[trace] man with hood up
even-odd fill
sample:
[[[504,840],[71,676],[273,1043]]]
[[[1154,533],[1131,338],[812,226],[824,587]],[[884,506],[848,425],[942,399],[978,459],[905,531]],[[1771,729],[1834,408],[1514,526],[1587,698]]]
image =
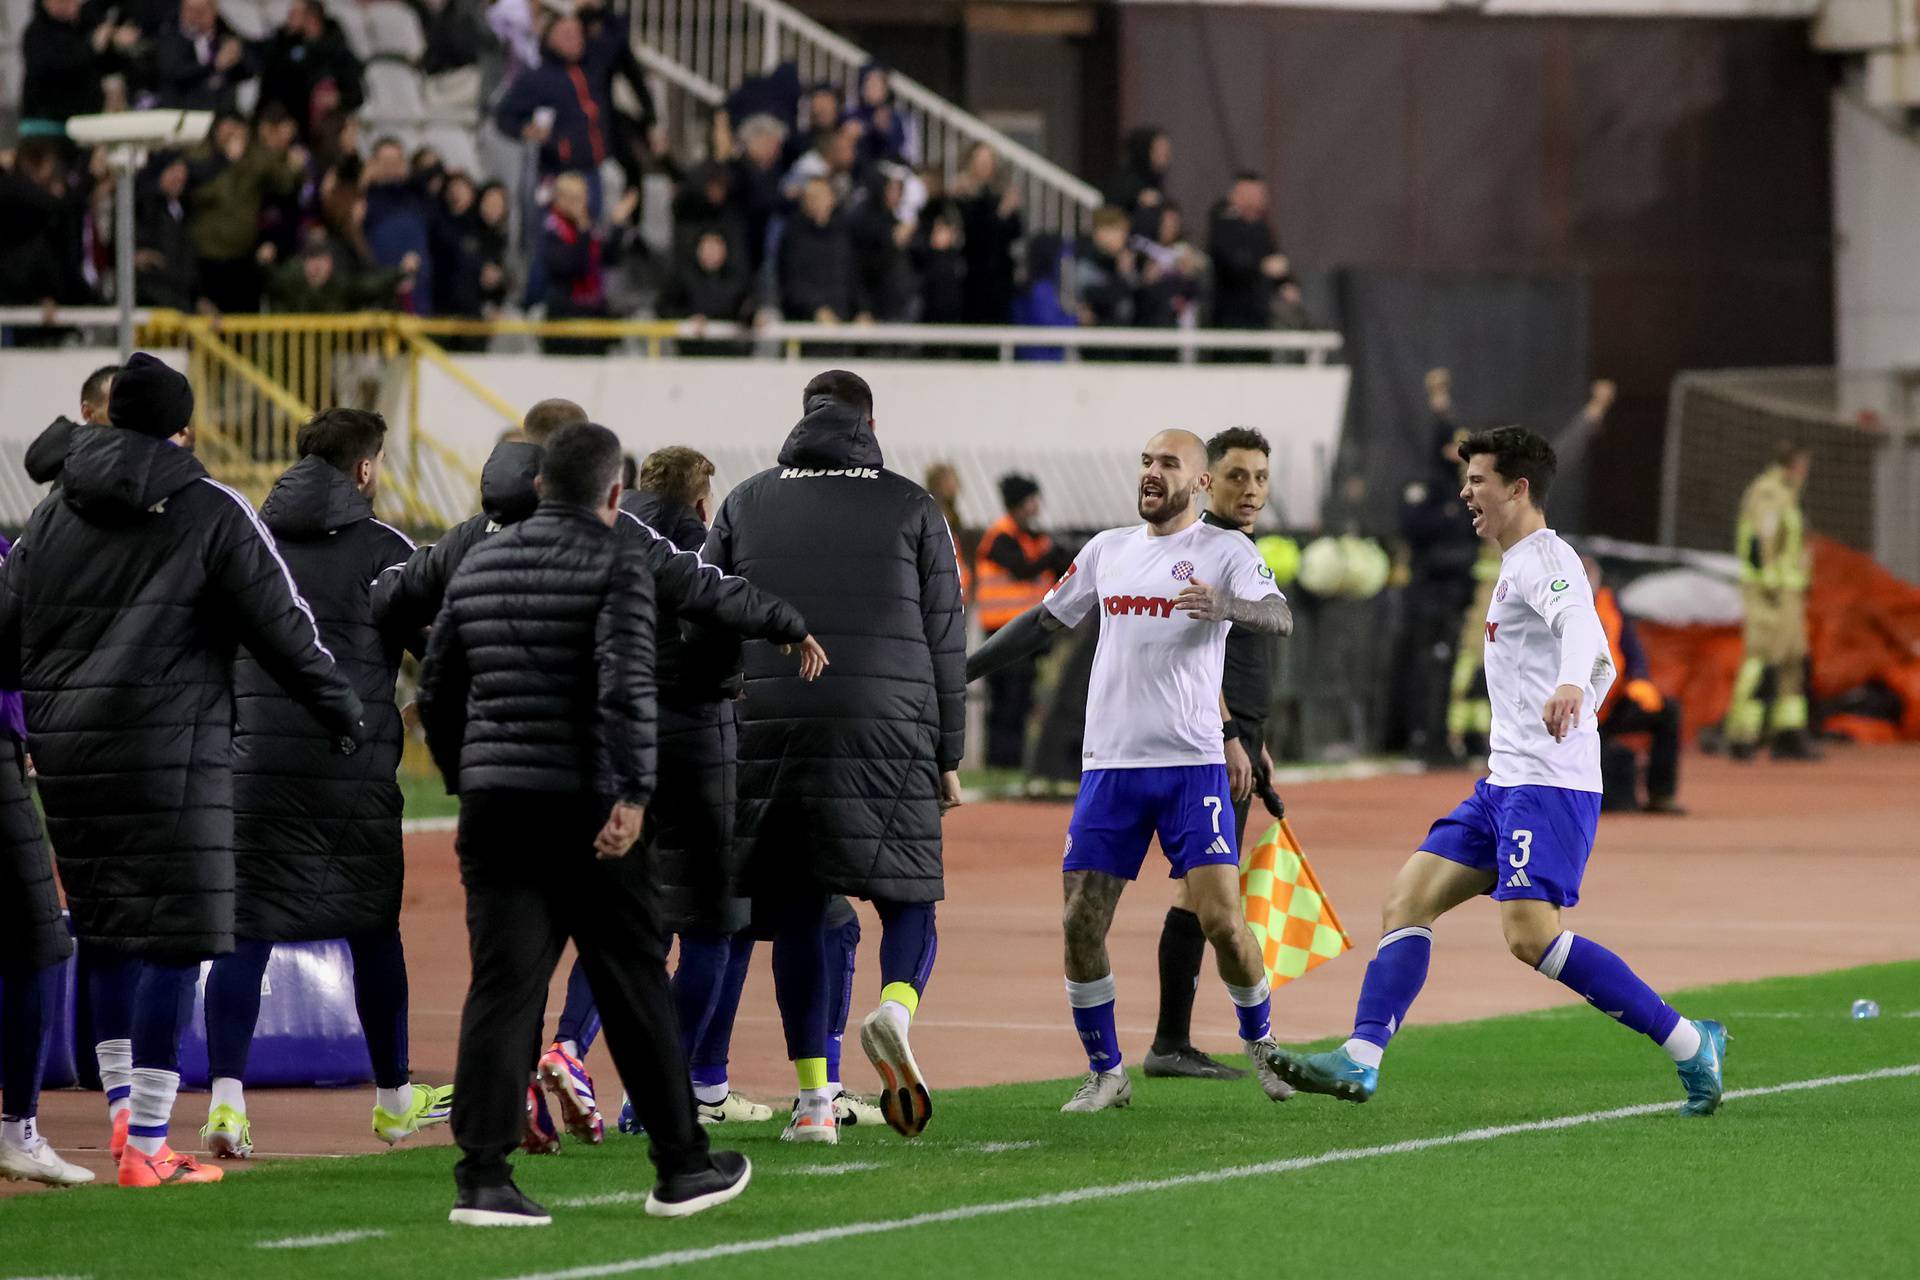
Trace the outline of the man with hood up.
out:
[[[354,999],[377,1087],[371,1125],[375,1136],[390,1146],[450,1115],[450,1089],[410,1083],[407,1049],[408,973],[399,928],[403,881],[402,796],[396,780],[403,735],[394,692],[403,643],[374,626],[368,585],[381,570],[413,552],[411,540],[372,514],[387,427],[379,413],[333,407],[303,425],[295,442],[301,458],[275,483],[260,514],[317,620],[323,638],[366,709],[367,744],[350,758],[329,753],[326,731],[249,651],[236,666],[234,760],[237,946],[214,963],[205,992],[211,1097],[203,1140],[216,1158],[247,1158],[253,1145],[243,1086],[268,963],[275,943],[344,938],[352,955]]]
[[[930,1097],[907,1043],[908,1026],[931,972],[935,949],[934,904],[944,896],[941,816],[960,801],[958,770],[964,747],[965,628],[954,544],[937,502],[920,486],[884,467],[868,384],[848,371],[816,375],[803,392],[804,416],[787,437],[775,466],[744,481],[727,495],[708,534],[706,560],[796,604],[834,660],[819,681],[807,683],[767,644],[745,648],[736,828],[757,935],[773,934],[776,993],[800,1090],[784,1140],[833,1143],[838,1137],[827,1065],[829,986],[823,939],[830,894],[872,900],[882,920],[882,1004],[862,1023],[862,1044],[885,1084],[881,1108],[888,1123],[907,1137],[923,1131],[931,1113]]]
[[[109,426],[76,432],[62,472],[62,492],[36,510],[0,579],[0,684],[21,688],[46,817],[85,964],[121,1187],[149,1187],[220,1180],[220,1171],[174,1153],[166,1139],[178,1078],[178,1046],[200,962],[234,947],[234,889],[232,745],[234,664],[241,645],[318,718],[336,751],[350,755],[364,736],[361,701],[337,668],[283,561],[243,495],[213,480],[183,444],[191,427],[194,396],[185,378],[151,355],[136,352],[112,382]]]

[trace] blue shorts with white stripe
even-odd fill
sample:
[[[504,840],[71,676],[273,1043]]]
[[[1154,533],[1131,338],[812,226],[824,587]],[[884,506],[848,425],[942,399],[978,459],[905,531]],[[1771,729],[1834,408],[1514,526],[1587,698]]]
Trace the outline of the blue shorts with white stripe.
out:
[[[1063,871],[1092,870],[1133,881],[1138,876],[1152,838],[1156,835],[1169,862],[1171,878],[1182,878],[1194,867],[1213,865],[1238,866],[1239,854],[1234,811],[1225,764],[1141,768],[1095,769],[1084,771],[1067,839]]]

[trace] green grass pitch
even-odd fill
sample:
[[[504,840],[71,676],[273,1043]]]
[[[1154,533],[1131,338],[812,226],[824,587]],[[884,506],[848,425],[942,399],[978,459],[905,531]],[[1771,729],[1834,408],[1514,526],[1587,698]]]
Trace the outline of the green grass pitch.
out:
[[[1680,993],[1679,1007],[1730,1024],[1729,1087],[1737,1090],[1914,1067],[1914,1073],[1737,1098],[1709,1121],[1674,1117],[1679,1085],[1658,1050],[1583,1008],[1409,1030],[1396,1041],[1378,1097],[1363,1107],[1308,1096],[1273,1106],[1251,1084],[1139,1081],[1130,1112],[1062,1117],[1067,1081],[937,1092],[933,1126],[913,1144],[885,1131],[848,1130],[838,1148],[782,1146],[777,1123],[715,1133],[754,1159],[754,1185],[734,1204],[677,1224],[645,1218],[638,1202],[651,1181],[642,1140],[611,1136],[604,1147],[516,1161],[520,1184],[556,1214],[548,1230],[478,1231],[449,1227],[451,1150],[424,1149],[363,1158],[285,1162],[230,1174],[224,1186],[134,1193],[100,1187],[0,1201],[0,1275],[158,1279],[228,1272],[276,1277],[492,1277],[620,1275],[655,1269],[726,1277],[963,1276],[1513,1276],[1914,1277],[1920,1265],[1920,962]],[[1505,1128],[1649,1103],[1661,1112],[1510,1132]],[[261,1242],[353,1231],[384,1233],[319,1247],[260,1250]],[[1855,996],[1875,997],[1887,1013],[1875,1021],[1848,1017]],[[1249,1174],[1246,1167],[1331,1154],[1341,1158]],[[972,1213],[942,1221],[906,1222],[942,1210]],[[1433,1143],[1489,1127],[1501,1133]]]

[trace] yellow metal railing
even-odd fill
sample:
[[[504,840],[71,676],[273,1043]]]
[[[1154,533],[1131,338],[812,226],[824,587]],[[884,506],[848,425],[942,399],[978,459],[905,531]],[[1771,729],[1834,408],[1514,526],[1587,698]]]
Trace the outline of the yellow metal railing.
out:
[[[416,527],[447,527],[476,509],[478,476],[462,458],[433,436],[420,416],[419,373],[422,360],[435,364],[512,422],[518,414],[453,362],[412,317],[387,314],[202,316],[156,311],[140,332],[141,344],[185,347],[187,373],[195,389],[197,446],[211,470],[258,502],[296,456],[299,428],[322,409],[343,406],[381,411],[399,430],[390,437],[388,464],[377,504],[384,515]]]

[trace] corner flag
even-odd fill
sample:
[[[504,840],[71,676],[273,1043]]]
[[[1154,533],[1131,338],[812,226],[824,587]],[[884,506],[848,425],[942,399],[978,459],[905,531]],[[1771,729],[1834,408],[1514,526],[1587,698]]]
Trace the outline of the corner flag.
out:
[[[1260,947],[1271,987],[1276,988],[1331,960],[1352,945],[1285,818],[1271,826],[1250,851],[1243,852],[1239,866],[1244,915]]]

